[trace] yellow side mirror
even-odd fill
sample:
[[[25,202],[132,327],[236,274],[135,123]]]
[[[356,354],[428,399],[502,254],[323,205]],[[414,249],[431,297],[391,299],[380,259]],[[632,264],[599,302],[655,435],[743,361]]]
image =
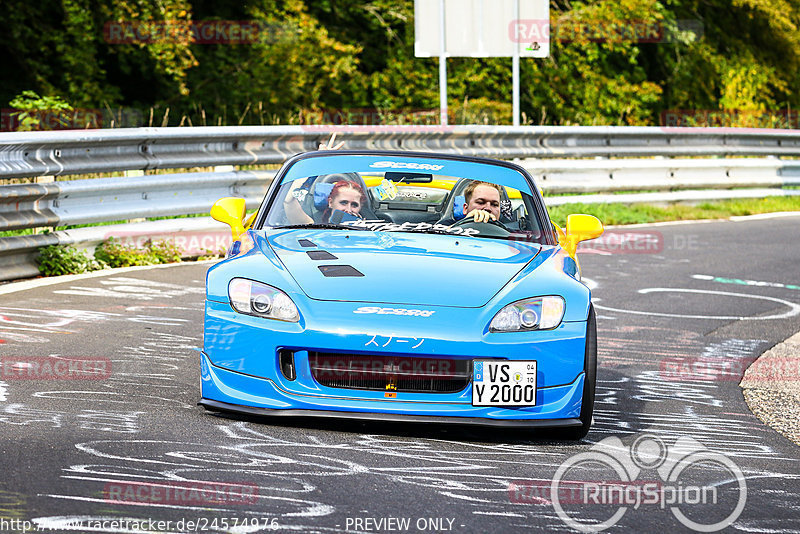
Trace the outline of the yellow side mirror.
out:
[[[554,221],[552,224],[557,235],[558,243],[562,248],[566,248],[567,238],[565,233]]]
[[[565,242],[561,246],[566,250],[570,256],[574,257],[576,252],[578,243],[596,238],[603,234],[604,230],[602,223],[594,216],[582,214],[571,214],[567,218]]]
[[[243,226],[245,230],[247,230],[251,228],[254,222],[256,217],[258,214],[258,212],[254,212],[245,221]]]
[[[245,203],[245,199],[232,197],[226,197],[217,201],[210,210],[210,214],[215,220],[229,225],[231,229],[233,242],[239,240],[241,235],[245,232],[243,221],[246,213]]]

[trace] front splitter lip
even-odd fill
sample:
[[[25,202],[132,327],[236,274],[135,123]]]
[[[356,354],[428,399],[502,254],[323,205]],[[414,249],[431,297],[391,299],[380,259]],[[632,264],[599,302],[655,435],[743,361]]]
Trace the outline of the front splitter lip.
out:
[[[228,403],[202,398],[198,404],[206,409],[260,416],[273,417],[328,418],[392,422],[427,423],[508,428],[561,428],[582,426],[582,422],[579,418],[514,420],[504,419],[493,419],[470,417],[454,417],[415,415],[391,413],[332,411],[303,409],[275,409],[259,407],[254,407]]]

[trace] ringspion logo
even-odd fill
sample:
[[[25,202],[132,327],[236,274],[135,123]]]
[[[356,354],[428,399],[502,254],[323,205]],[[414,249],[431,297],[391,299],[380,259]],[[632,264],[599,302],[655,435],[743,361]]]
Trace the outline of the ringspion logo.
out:
[[[571,456],[557,468],[552,480],[514,481],[508,486],[510,502],[552,505],[560,519],[571,528],[581,532],[599,532],[612,527],[641,508],[658,508],[671,515],[685,527],[698,532],[715,532],[726,528],[738,519],[746,504],[747,486],[743,472],[728,456],[712,451],[691,437],[681,437],[669,446],[660,437],[650,434],[642,434],[628,447],[616,436],[605,438],[587,451]]]

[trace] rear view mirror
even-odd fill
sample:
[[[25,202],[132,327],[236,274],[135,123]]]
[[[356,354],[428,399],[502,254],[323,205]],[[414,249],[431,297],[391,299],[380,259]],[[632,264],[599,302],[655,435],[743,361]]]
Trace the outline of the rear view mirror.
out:
[[[417,183],[429,183],[433,181],[433,175],[431,174],[404,172],[386,172],[384,177],[393,182],[410,184]]]

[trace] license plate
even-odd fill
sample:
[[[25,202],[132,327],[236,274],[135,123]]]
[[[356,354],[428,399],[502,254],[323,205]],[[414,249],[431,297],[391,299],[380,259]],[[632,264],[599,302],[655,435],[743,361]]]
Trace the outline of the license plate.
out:
[[[536,404],[536,377],[537,361],[474,360],[473,365],[473,372],[472,405],[477,406],[532,406]]]

